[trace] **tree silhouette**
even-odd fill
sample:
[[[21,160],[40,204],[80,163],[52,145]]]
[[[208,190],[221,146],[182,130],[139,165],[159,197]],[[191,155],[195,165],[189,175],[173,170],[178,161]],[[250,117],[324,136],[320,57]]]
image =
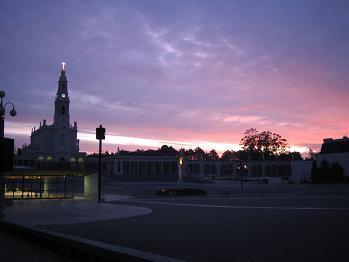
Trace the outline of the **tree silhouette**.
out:
[[[217,150],[212,149],[207,155],[207,159],[210,160],[218,160],[219,158],[219,156],[217,152],[215,151]]]
[[[226,161],[230,161],[235,159],[235,154],[234,154],[235,152],[230,150],[226,150],[225,153],[224,151],[221,157],[221,160]]]
[[[319,170],[317,166],[317,162],[314,160],[312,163],[311,174],[311,178],[312,182],[318,182],[319,176]]]
[[[259,148],[262,152],[264,157],[269,157],[269,156],[278,154],[282,152],[285,152],[288,145],[287,140],[281,137],[279,134],[270,132],[271,131],[264,131],[258,135],[258,146]]]
[[[270,159],[277,158],[275,157],[285,152],[288,145],[287,140],[283,138],[278,134],[270,131],[264,131],[259,133],[256,128],[252,128],[245,131],[244,136],[241,140],[240,144],[242,145],[243,151],[248,152],[249,158],[252,159],[261,156],[265,159],[265,158]]]
[[[282,160],[302,160],[302,157],[300,153],[298,152],[281,152],[283,153],[279,153],[279,156],[278,154],[277,159]]]
[[[197,149],[196,147],[194,151],[195,153],[195,160],[206,160],[206,154],[204,150],[199,147],[197,147]]]
[[[341,165],[338,163],[336,162],[331,165],[331,173],[333,177],[334,182],[344,182],[344,174],[343,169]]]
[[[244,136],[241,140],[240,144],[243,146],[243,150],[250,152],[260,151],[259,144],[260,144],[259,140],[260,140],[259,134],[257,130],[258,129],[252,128],[245,131]]]
[[[332,182],[339,183],[344,182],[344,174],[343,169],[340,164],[336,162],[331,164],[325,159],[320,163],[320,167],[317,166],[317,162],[313,161],[311,173],[311,176],[312,182],[317,183],[334,183]]]
[[[305,158],[308,160],[314,160],[315,158],[315,154],[311,148],[310,147],[308,154],[309,155]]]

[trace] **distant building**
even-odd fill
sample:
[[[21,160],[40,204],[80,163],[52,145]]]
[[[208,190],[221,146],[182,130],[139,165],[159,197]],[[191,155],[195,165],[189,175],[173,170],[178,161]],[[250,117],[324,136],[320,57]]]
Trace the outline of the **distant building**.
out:
[[[316,156],[317,164],[319,166],[323,160],[327,160],[330,164],[337,163],[343,168],[344,176],[349,176],[349,138],[345,136],[343,138],[339,139],[327,138],[323,140],[323,142],[320,153]]]
[[[70,113],[69,106],[70,102],[68,92],[68,82],[65,73],[66,73],[63,66],[58,83],[58,87],[54,104],[54,120],[52,125],[48,125],[45,118],[37,130],[34,126],[32,130],[30,138],[30,144],[26,145],[19,149],[15,161],[16,165],[21,166],[44,167],[50,165],[50,163],[69,164],[74,163],[78,164],[83,162],[84,153],[79,153],[79,141],[77,138],[77,121],[72,126],[70,123]]]
[[[135,176],[140,176],[154,177],[158,176],[163,177],[176,177],[177,175],[178,160],[176,156],[129,156],[117,155],[114,157],[109,159],[107,166],[109,173],[118,176],[130,177]]]
[[[310,179],[311,161],[293,161],[289,160],[285,161],[241,161],[235,160],[231,161],[213,160],[196,160],[184,159],[184,177],[201,180],[212,179],[228,179],[235,180],[239,179],[242,171],[244,179],[261,180],[267,180],[271,183],[280,183],[290,181],[296,183],[300,183]],[[104,175],[134,180],[147,178],[152,179],[156,178],[161,179],[172,178],[177,180],[178,172],[178,156],[172,155],[162,155],[150,156],[131,154],[133,155],[122,155],[117,154],[103,158],[102,170]],[[97,159],[93,162],[97,163]]]

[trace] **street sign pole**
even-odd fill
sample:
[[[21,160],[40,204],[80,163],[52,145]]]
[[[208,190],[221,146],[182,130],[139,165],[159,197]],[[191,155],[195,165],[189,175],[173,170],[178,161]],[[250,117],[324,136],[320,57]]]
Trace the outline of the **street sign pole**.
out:
[[[103,126],[101,125],[97,128],[96,129],[96,139],[99,140],[99,153],[98,172],[98,203],[101,203],[101,186],[102,180],[101,176],[102,170],[102,140],[106,139],[105,138],[105,128],[101,127]]]
[[[101,200],[101,170],[102,172],[101,167],[101,157],[102,145],[102,141],[103,140],[99,139],[99,154],[98,171],[98,201],[100,204]]]

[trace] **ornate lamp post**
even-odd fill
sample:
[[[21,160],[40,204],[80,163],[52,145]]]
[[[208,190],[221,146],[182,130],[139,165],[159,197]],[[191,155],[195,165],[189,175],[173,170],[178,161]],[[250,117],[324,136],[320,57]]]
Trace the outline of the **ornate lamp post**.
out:
[[[5,91],[1,90],[0,91],[0,138],[4,138],[4,126],[5,114],[6,110],[5,110],[7,105],[11,105],[12,107],[12,111],[11,109],[10,114],[12,117],[16,116],[16,110],[14,109],[14,105],[12,102],[8,102],[4,103],[3,100],[6,94]]]
[[[4,121],[5,117],[6,107],[8,104],[12,106],[12,111],[11,109],[10,114],[13,118],[16,114],[16,112],[14,108],[14,104],[10,102],[9,102],[4,103],[3,100],[4,96],[5,98],[5,92],[1,90],[0,91],[0,137],[1,143],[6,142],[1,140],[10,140],[4,138]],[[3,164],[5,163],[1,163],[0,170],[0,218],[3,217],[2,211],[3,209],[4,204],[5,186],[4,181],[5,183],[3,176],[2,171],[6,170],[6,164],[4,168]],[[1,158],[5,157],[5,161],[9,158],[6,152],[1,152]],[[3,153],[5,153],[5,156],[3,156]],[[4,160],[2,159],[0,160],[1,162]],[[12,146],[13,148],[13,143]]]

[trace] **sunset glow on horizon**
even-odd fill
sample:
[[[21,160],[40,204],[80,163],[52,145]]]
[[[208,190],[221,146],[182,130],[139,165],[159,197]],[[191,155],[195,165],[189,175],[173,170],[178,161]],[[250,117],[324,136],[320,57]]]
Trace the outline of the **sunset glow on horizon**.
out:
[[[104,151],[116,152],[118,148],[126,150],[145,149],[157,149],[164,145],[171,146],[178,150],[182,148],[189,149],[194,149],[199,147],[208,152],[213,149],[214,149],[221,155],[224,151],[229,150],[237,151],[242,149],[239,143],[234,144],[230,143],[220,143],[209,141],[202,141],[192,140],[184,141],[166,140],[124,136],[107,132],[104,142]],[[94,131],[83,130],[78,133],[78,138],[82,144],[82,151],[89,153],[93,153],[96,151],[98,142]],[[7,130],[12,135],[20,137],[27,137],[28,129],[34,125],[28,124],[17,124],[10,122]],[[304,154],[309,151],[309,147],[291,145],[289,148],[290,151],[297,151]]]
[[[5,135],[15,138],[16,147],[29,142],[31,128],[36,127],[45,119],[52,124],[55,97],[60,69],[66,70],[70,103],[70,122],[77,121],[81,151],[92,152],[97,151],[94,129],[102,123],[108,133],[103,149],[114,153],[118,148],[134,150],[160,147],[164,144],[177,148],[194,148],[198,146],[207,151],[214,149],[221,153],[226,150],[239,150],[239,143],[245,131],[250,128],[275,132],[286,138],[292,149],[304,153],[311,149],[318,152],[323,139],[328,137],[339,138],[348,134],[349,112],[349,63],[349,33],[348,2],[340,2],[262,1],[264,2],[226,1],[134,1],[72,2],[68,4],[40,1],[40,8],[31,1],[15,5],[10,1],[4,3],[0,15],[2,62],[0,66],[2,85],[8,99],[14,103],[18,114],[14,119],[6,116]]]

